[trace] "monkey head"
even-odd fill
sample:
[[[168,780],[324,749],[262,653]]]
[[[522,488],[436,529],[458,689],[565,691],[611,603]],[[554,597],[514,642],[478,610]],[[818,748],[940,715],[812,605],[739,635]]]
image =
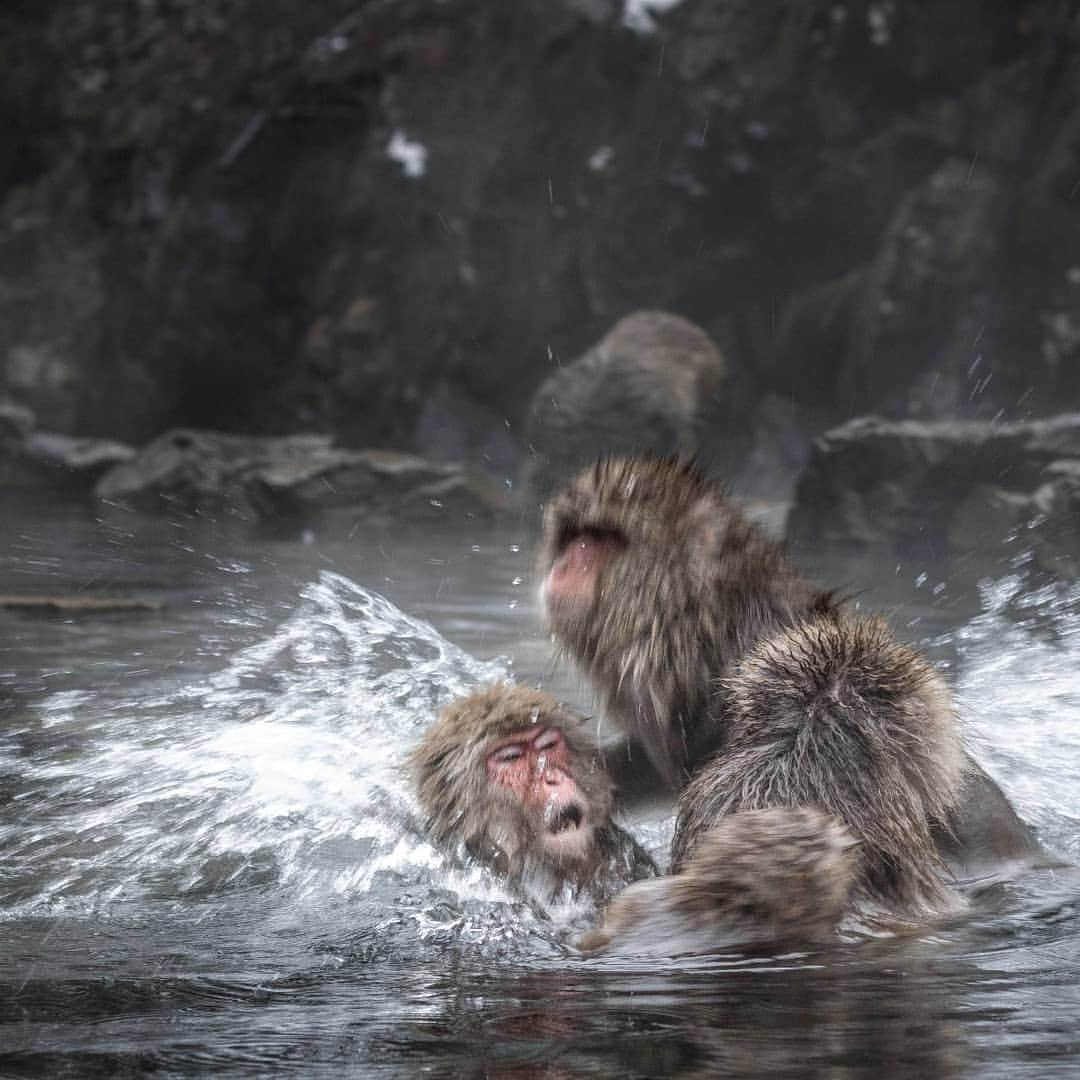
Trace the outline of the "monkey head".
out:
[[[606,835],[611,832],[612,784],[597,762],[595,748],[582,729],[581,719],[546,693],[525,687],[496,684],[481,689],[449,705],[424,736],[410,758],[418,794],[432,837],[441,844],[463,843],[471,855],[516,879],[540,872],[557,884],[566,881],[581,883],[591,876],[606,856]]]
[[[688,765],[716,747],[709,713],[713,682],[771,620],[783,621],[791,609],[809,600],[810,590],[792,570],[780,545],[760,533],[719,490],[692,466],[663,458],[604,458],[577,476],[547,507],[539,563],[542,603],[555,641],[583,668],[603,697],[606,708],[630,735],[641,742],[657,770],[675,788],[684,781]]]
[[[604,458],[577,476],[546,508],[544,537],[539,559],[544,605],[553,634],[577,656],[586,657],[602,645],[603,637],[617,635],[622,641],[633,628],[638,602],[665,597],[703,566],[697,556],[709,543],[710,520],[716,507],[711,504],[709,487],[692,468],[661,459]],[[640,616],[642,626],[657,613],[652,609]]]

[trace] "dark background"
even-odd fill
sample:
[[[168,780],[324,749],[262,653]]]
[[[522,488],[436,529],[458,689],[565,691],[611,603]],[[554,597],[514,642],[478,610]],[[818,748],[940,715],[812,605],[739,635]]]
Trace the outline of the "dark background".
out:
[[[520,467],[529,397],[542,380],[636,308],[664,308],[699,323],[727,356],[729,394],[754,438],[806,445],[816,432],[855,415],[1021,419],[1069,409],[1080,397],[1080,2],[688,0],[632,28],[615,0],[94,0],[7,0],[0,15],[0,103],[6,139],[0,169],[0,394],[32,409],[40,429],[141,443],[178,424],[265,435],[320,430],[347,447],[388,447],[481,466],[502,477]],[[421,176],[387,153],[396,132],[427,150]]]

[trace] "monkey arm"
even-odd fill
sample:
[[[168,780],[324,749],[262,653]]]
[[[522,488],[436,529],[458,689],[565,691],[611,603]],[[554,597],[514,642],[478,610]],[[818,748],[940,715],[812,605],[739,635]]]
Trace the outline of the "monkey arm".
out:
[[[678,874],[631,884],[609,905],[602,923],[577,943],[582,952],[629,955],[672,955],[709,952],[746,946],[829,939],[846,910],[855,881],[856,843],[849,831],[833,816],[815,808],[772,808],[738,812],[717,822],[700,839],[692,857]]]
[[[963,782],[956,806],[949,813],[945,827],[939,826],[934,829],[934,838],[939,852],[959,880],[1004,876],[1019,865],[1028,868],[1064,865],[1041,846],[1034,832],[1018,815],[999,786],[969,754]]]

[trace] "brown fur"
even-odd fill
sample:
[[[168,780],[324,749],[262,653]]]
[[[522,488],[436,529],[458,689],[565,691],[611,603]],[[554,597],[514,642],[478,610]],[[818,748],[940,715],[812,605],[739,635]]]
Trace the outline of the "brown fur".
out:
[[[584,729],[581,718],[544,692],[526,687],[494,683],[448,705],[411,754],[409,762],[430,835],[440,845],[463,844],[468,854],[518,882],[533,877],[550,896],[566,884],[599,900],[607,899],[626,883],[655,873],[655,865],[645,852],[612,821],[612,784],[597,758],[595,745]],[[563,733],[571,755],[572,775],[588,805],[590,818],[596,827],[590,857],[584,861],[556,862],[545,854],[536,835],[537,822],[511,793],[489,782],[484,761],[495,743],[524,731],[557,726]]]
[[[579,475],[548,507],[538,569],[546,577],[569,539],[583,531],[615,534],[625,541],[625,550],[605,567],[597,597],[587,612],[568,618],[551,617],[554,637],[594,682],[610,715],[645,748],[653,764],[672,787],[680,788],[693,768],[723,741],[723,709],[711,689],[757,641],[814,614],[835,609],[834,597],[807,584],[790,565],[783,546],[769,538],[689,464],[646,458],[603,459]]]
[[[669,954],[759,943],[805,942],[828,939],[845,913],[855,879],[856,849],[850,833],[834,818],[816,808],[748,810],[723,818],[700,836],[692,857],[677,875],[633,885],[620,894],[607,909],[602,926],[588,934],[578,945],[585,951],[658,952]]]
[[[556,638],[592,677],[611,712],[628,733],[644,745],[656,767],[674,785],[697,772],[682,795],[672,854],[673,882],[694,865],[706,837],[731,814],[776,808],[818,807],[845,827],[859,845],[851,899],[859,911],[916,918],[950,909],[957,902],[934,839],[956,809],[967,766],[947,688],[924,660],[896,640],[881,619],[849,619],[833,595],[810,587],[789,563],[783,546],[767,538],[695,469],[671,461],[626,458],[601,461],[578,477],[548,508],[540,566],[547,573],[578,534],[613,538],[598,554],[596,583],[580,604],[552,604],[549,615]],[[770,859],[791,856],[773,845]]]
[[[813,619],[761,641],[724,682],[720,691],[726,698],[727,732],[723,750],[706,765],[682,795],[672,854],[673,872],[686,864],[716,821],[736,812],[780,806],[818,805],[842,822],[861,845],[855,891],[860,900],[903,914],[949,907],[953,900],[931,831],[955,805],[963,780],[965,760],[947,687],[923,659],[896,640],[881,619],[844,620],[830,615]]]

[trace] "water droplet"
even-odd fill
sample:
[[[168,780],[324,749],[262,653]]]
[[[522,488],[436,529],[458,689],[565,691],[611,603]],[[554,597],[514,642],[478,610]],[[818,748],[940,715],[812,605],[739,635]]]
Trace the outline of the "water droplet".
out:
[[[604,171],[614,158],[614,152],[613,148],[607,145],[602,145],[595,150],[588,160],[588,166],[591,171],[598,172]]]

